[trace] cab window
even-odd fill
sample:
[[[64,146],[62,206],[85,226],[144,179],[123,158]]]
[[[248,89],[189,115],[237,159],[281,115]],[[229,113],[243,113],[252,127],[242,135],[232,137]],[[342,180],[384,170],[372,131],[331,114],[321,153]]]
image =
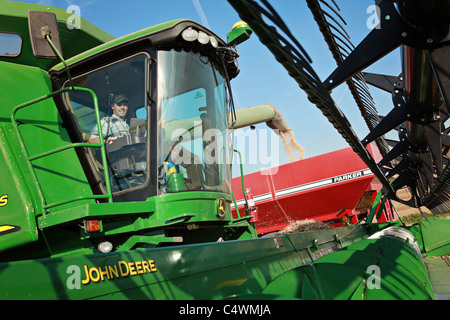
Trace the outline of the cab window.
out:
[[[21,53],[22,43],[22,39],[20,35],[12,33],[0,32],[0,56],[13,57],[17,56]]]
[[[148,140],[147,95],[148,55],[142,53],[79,76],[73,79],[74,86],[88,88],[94,91],[98,100],[101,123],[101,129],[97,127],[93,100],[89,93],[77,91],[69,91],[65,96],[66,104],[76,121],[75,122],[85,142],[99,143],[103,142],[106,146],[111,184],[113,193],[118,193],[141,187],[147,183],[147,166],[148,162],[147,145]],[[91,159],[95,165],[97,173],[104,184],[104,176],[105,168],[101,165],[100,148],[88,148]],[[103,141],[100,140],[100,129],[103,137]],[[66,88],[70,83],[65,83]]]

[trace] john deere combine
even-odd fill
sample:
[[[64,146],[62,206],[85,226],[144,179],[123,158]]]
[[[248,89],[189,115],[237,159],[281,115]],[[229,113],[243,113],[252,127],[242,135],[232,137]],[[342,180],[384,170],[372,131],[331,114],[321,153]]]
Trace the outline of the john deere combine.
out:
[[[84,20],[82,29],[68,29],[66,22],[69,16],[63,9],[0,0],[0,102],[1,188],[0,209],[0,299],[435,299],[434,275],[427,272],[427,264],[443,265],[450,254],[450,220],[434,218],[408,228],[399,222],[373,223],[381,209],[377,202],[364,224],[273,237],[257,238],[250,211],[235,218],[231,215],[231,159],[233,152],[230,135],[235,125],[252,124],[251,120],[240,118],[233,105],[230,81],[239,74],[234,46],[247,38],[251,32],[246,23],[238,24],[225,42],[203,26],[188,20],[171,21],[115,39]],[[335,122],[351,144],[385,185],[385,194],[392,197],[392,187],[364,149],[356,146],[349,133],[353,132],[341,122]],[[230,1],[239,11],[248,9],[253,1]],[[253,30],[260,36],[264,31],[252,17],[248,17]],[[274,128],[283,130],[284,122],[273,121]]]

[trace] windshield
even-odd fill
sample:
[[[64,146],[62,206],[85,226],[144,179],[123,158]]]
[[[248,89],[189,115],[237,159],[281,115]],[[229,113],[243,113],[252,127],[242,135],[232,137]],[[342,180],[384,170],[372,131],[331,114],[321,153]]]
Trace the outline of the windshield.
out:
[[[211,59],[198,53],[172,50],[158,52],[158,119],[158,183],[159,193],[175,192],[193,190],[216,191],[230,193],[230,174],[228,165],[230,153],[227,120],[226,88],[223,77]]]
[[[142,53],[98,69],[74,78],[73,82],[75,86],[88,88],[94,91],[98,100],[103,138],[106,148],[109,174],[113,193],[119,193],[144,186],[147,182],[147,162],[148,156],[147,135],[148,129],[147,122],[147,99],[148,55]],[[81,133],[84,142],[100,143],[93,101],[90,95],[84,92],[75,91],[65,94],[65,101],[75,120],[76,129]],[[100,183],[104,185],[105,180],[104,176],[105,168],[103,168],[99,148],[87,148]],[[69,83],[65,83],[66,88]]]

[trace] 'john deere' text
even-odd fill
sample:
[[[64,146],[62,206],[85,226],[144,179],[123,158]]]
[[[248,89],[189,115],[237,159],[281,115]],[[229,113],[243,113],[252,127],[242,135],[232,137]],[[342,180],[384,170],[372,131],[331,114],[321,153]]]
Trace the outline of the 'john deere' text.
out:
[[[89,267],[84,264],[85,279],[80,282],[85,286],[91,282],[98,283],[96,282],[107,280],[111,280],[115,278],[121,278],[157,272],[157,268],[155,266],[155,260],[147,260],[132,262],[128,262],[120,260],[116,264],[103,266],[93,267]]]

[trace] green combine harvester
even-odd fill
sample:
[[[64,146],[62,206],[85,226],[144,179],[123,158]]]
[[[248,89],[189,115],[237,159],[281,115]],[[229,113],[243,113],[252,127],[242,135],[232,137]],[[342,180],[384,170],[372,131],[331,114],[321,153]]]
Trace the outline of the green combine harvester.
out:
[[[450,219],[432,218],[408,227],[401,222],[373,223],[378,215],[378,202],[365,223],[344,227],[258,238],[250,210],[234,219],[229,208],[234,201],[231,184],[233,150],[230,135],[235,126],[251,125],[259,121],[245,118],[233,105],[230,81],[238,75],[236,45],[247,39],[252,31],[246,23],[237,24],[225,42],[205,27],[187,19],[170,21],[116,39],[84,20],[82,29],[69,29],[66,23],[70,15],[64,9],[0,0],[0,162],[2,181],[0,195],[0,299],[152,299],[156,300],[205,299],[268,299],[436,299],[449,294]],[[261,29],[249,22],[254,32],[261,36]],[[379,201],[392,194],[385,188]]]

